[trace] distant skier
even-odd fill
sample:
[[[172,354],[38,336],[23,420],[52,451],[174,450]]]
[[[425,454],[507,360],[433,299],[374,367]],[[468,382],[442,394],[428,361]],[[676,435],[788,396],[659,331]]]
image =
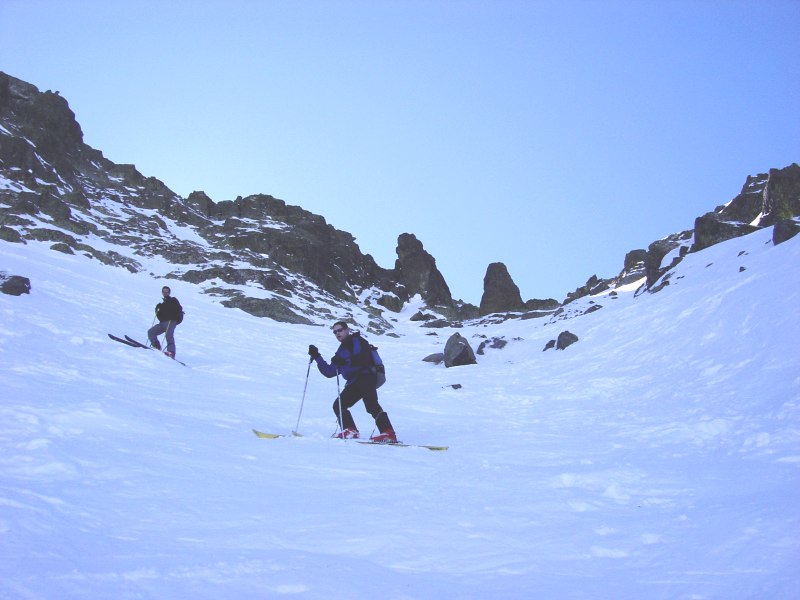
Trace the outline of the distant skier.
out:
[[[162,289],[163,300],[155,306],[155,310],[156,316],[159,322],[148,330],[148,337],[151,344],[156,350],[161,350],[161,345],[157,336],[165,333],[167,346],[165,354],[174,359],[176,350],[174,335],[175,327],[183,321],[183,310],[181,305],[177,298],[171,296],[171,289],[165,285]]]
[[[346,323],[339,321],[334,324],[332,330],[340,345],[329,364],[322,358],[317,347],[313,345],[309,345],[309,355],[316,363],[321,375],[331,378],[341,374],[347,383],[333,405],[333,410],[339,422],[340,432],[333,437],[340,438],[359,438],[360,435],[349,409],[363,399],[366,411],[374,418],[379,434],[370,438],[372,442],[397,443],[397,437],[387,414],[379,404],[377,392],[379,374],[384,382],[383,365],[375,360],[372,346],[357,332],[351,333]]]

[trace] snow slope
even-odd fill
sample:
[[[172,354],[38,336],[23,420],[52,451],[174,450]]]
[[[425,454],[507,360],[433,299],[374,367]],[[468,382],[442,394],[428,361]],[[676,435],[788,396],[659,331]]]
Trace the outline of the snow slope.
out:
[[[250,429],[287,433],[296,426],[306,381],[308,344],[315,343],[329,357],[337,347],[328,327],[285,325],[224,308],[189,283],[168,281],[188,313],[176,336],[183,367],[153,351],[130,348],[107,339],[107,331],[144,339],[163,281],[48,250],[44,244],[0,244],[1,269],[31,278],[32,294],[0,299],[0,597],[17,599],[192,598],[582,599],[797,598],[800,581],[800,376],[798,306],[800,302],[800,236],[774,248],[767,229],[686,257],[662,292],[634,297],[633,290],[588,299],[604,308],[576,319],[515,321],[460,329],[476,349],[483,336],[506,338],[503,350],[488,350],[475,366],[447,369],[420,361],[441,348],[452,331],[423,329],[408,320],[416,306],[397,316],[397,337],[372,338],[386,362],[389,381],[379,394],[403,441],[450,445],[449,451],[367,446],[331,440],[336,383],[311,370],[299,428],[307,437],[258,440]],[[542,352],[546,342],[567,328],[581,339],[567,350]],[[363,433],[373,424],[359,403],[353,411]]]

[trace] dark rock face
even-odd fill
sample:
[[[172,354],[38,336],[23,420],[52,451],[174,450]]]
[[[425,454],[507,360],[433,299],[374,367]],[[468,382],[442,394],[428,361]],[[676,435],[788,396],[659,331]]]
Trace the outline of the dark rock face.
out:
[[[759,223],[761,227],[772,226],[782,220],[786,220],[800,215],[800,166],[794,164],[783,169],[770,169],[763,202],[763,217]]]
[[[335,229],[321,217],[268,195],[259,194],[216,203],[200,190],[183,199],[156,178],[143,176],[133,165],[116,165],[83,143],[83,133],[65,99],[0,72],[0,172],[11,184],[0,191],[0,239],[23,244],[27,239],[53,242],[52,249],[66,253],[81,254],[134,271],[141,270],[149,257],[162,257],[173,269],[162,276],[188,280],[204,287],[208,292],[227,297],[227,303],[257,315],[292,322],[310,322],[308,312],[327,315],[343,303],[357,303],[364,290],[373,290],[364,306],[398,312],[410,295],[406,286],[432,304],[453,308],[450,292],[433,259],[412,235],[401,236],[399,247],[401,272],[379,267],[370,255],[363,255],[351,234]],[[229,286],[254,286],[274,294],[269,298],[248,298],[244,291]],[[119,247],[120,251],[99,251],[90,246],[90,235]],[[40,226],[43,216],[49,225]]]
[[[436,261],[429,253],[425,251],[422,244],[413,234],[403,233],[398,237],[397,248],[397,259],[395,265],[395,272],[398,282],[404,286],[406,291],[406,299],[418,294],[430,305],[450,309],[454,308],[453,300],[449,289],[443,277],[436,266]]]
[[[724,220],[724,216],[718,213],[712,212],[700,217],[695,220],[695,243],[692,248],[693,253],[699,251],[724,241],[750,233],[758,230],[758,227],[744,223]]]
[[[519,289],[512,279],[505,265],[500,262],[489,264],[484,279],[484,290],[479,309],[479,315],[483,316],[494,313],[510,311],[525,311],[526,307],[522,300]]]
[[[775,224],[773,231],[773,244],[777,245],[790,239],[799,233],[800,233],[800,222],[792,219],[782,219]]]
[[[646,273],[647,250],[641,249],[637,249],[631,251],[626,254],[622,271],[616,280],[615,287],[620,287],[641,279]]]
[[[695,242],[691,249],[693,253],[726,240],[748,234],[761,228],[774,225],[780,221],[793,218],[800,215],[800,166],[793,164],[783,169],[771,169],[769,173],[748,177],[740,194],[727,205],[696,219],[695,226]]]
[[[653,285],[668,271],[676,266],[690,250],[689,244],[692,239],[693,231],[687,231],[680,234],[675,234],[652,243],[648,248],[645,258],[646,287],[651,290]],[[668,264],[664,264],[664,258],[670,253],[676,254]]]

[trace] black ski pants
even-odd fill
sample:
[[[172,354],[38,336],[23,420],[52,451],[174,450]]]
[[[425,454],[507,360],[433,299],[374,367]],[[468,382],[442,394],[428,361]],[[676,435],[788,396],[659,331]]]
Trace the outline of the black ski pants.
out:
[[[341,392],[339,397],[335,400],[332,407],[342,429],[348,429],[357,430],[355,422],[349,409],[353,407],[358,401],[363,400],[365,408],[375,421],[378,429],[381,433],[393,428],[388,417],[379,404],[376,387],[377,379],[375,373],[364,373],[358,375],[355,380],[348,383]],[[340,412],[339,399],[341,399],[341,421]]]

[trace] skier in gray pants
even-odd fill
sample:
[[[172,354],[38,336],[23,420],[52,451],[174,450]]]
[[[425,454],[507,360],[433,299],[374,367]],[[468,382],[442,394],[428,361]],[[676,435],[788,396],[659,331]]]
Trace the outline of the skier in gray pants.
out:
[[[161,350],[161,346],[158,340],[157,336],[165,333],[167,345],[165,354],[174,359],[176,349],[174,337],[174,332],[175,328],[183,319],[183,310],[177,298],[171,296],[171,289],[165,285],[162,289],[163,300],[155,306],[155,310],[156,316],[159,322],[148,330],[148,338],[152,346],[157,350]]]

